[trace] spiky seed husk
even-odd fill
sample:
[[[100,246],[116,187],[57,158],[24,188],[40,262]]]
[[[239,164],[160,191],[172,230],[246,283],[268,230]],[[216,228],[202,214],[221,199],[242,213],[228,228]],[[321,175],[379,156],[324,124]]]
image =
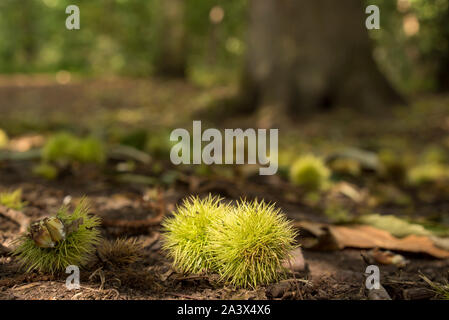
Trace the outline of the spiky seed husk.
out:
[[[330,171],[324,163],[323,160],[313,155],[306,155],[299,158],[295,161],[291,167],[290,172],[290,178],[291,182],[308,190],[306,191],[318,191],[326,187],[330,175]]]
[[[103,239],[99,244],[97,250],[99,256],[103,262],[109,263],[113,265],[125,265],[132,264],[142,259],[143,253],[143,248],[142,244],[135,239],[125,239],[107,240]]]
[[[100,232],[98,228],[101,223],[99,218],[88,214],[88,205],[86,200],[82,200],[72,213],[69,215],[67,207],[62,207],[58,212],[56,217],[50,218],[50,223],[45,219],[34,226],[39,228],[38,236],[32,233],[32,226],[29,233],[22,236],[17,240],[17,247],[13,253],[17,258],[21,266],[28,272],[35,270],[52,274],[59,272],[64,271],[67,266],[74,265],[81,267],[87,264],[95,251],[95,245],[100,241]],[[63,223],[65,227],[77,224],[77,228],[71,228],[71,232],[67,232],[63,238],[60,233],[61,239],[55,242],[58,233],[62,231],[56,219],[58,219]],[[45,247],[45,245],[50,246],[50,242],[54,244],[53,247]],[[49,226],[53,233],[54,239],[48,228]]]
[[[285,273],[281,263],[291,258],[290,253],[296,246],[295,241],[296,233],[284,214],[272,204],[268,204],[263,201],[256,200],[252,202],[241,200],[223,219],[214,221],[209,231],[210,236],[208,249],[214,258],[214,263],[217,267],[222,279],[238,287],[255,287],[262,284],[267,284],[279,280]]]
[[[211,252],[206,248],[209,244],[209,239],[208,230],[211,223],[224,215],[228,210],[228,206],[222,203],[220,198],[209,195],[207,198],[203,199],[196,197],[191,197],[185,200],[182,205],[178,207],[171,218],[167,218],[162,224],[164,232],[164,239],[163,248],[169,258],[173,258],[173,264],[177,270],[186,273],[197,273],[206,272],[215,269],[212,260]]]

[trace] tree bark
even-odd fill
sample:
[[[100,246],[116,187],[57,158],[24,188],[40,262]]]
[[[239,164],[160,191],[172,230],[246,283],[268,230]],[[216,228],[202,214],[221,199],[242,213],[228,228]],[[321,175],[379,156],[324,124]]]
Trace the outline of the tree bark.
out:
[[[250,0],[249,45],[246,68],[242,83],[241,91],[246,111],[259,107],[265,108],[273,113],[283,112],[290,116],[305,112],[341,105],[356,108],[371,109],[402,102],[401,98],[390,85],[379,71],[373,58],[371,44],[365,25],[366,16],[361,0]]]

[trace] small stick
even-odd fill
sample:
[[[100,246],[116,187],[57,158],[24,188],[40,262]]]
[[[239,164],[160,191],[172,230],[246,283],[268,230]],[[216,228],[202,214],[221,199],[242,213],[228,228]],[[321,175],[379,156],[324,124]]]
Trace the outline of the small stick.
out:
[[[295,274],[291,260],[290,258],[288,261],[288,262],[293,275],[294,280],[296,287],[297,292],[301,300],[304,300],[304,298],[301,291],[299,287],[298,281]]]
[[[0,214],[4,216],[17,223],[20,227],[20,232],[25,232],[27,229],[31,221],[32,220],[23,213],[23,212],[12,209],[2,205],[0,205]]]
[[[183,298],[187,299],[196,300],[198,299],[192,296],[181,294],[180,294],[173,292],[166,292],[167,295],[171,295],[177,297]]]
[[[210,277],[206,275],[189,275],[191,276],[186,276],[175,279],[181,281],[186,280],[194,280],[205,279],[209,279]]]

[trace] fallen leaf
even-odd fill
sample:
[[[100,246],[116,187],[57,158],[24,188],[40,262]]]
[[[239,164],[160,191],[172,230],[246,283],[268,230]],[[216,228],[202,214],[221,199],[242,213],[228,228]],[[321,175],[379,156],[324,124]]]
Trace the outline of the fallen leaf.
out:
[[[374,248],[376,249],[371,250],[368,254],[375,262],[386,265],[394,265],[400,268],[402,268],[406,266],[409,262],[409,261],[405,259],[402,255],[396,254],[390,251],[384,251],[378,249],[378,248]]]
[[[24,136],[15,138],[10,140],[8,147],[11,151],[23,152],[28,151],[33,148],[42,147],[45,141],[44,137],[40,135],[26,135]]]
[[[346,247],[359,248],[381,248],[389,250],[393,250],[416,253],[424,253],[440,259],[449,258],[449,251],[443,250],[435,246],[433,242],[429,237],[412,235],[401,239],[392,236],[389,232],[369,226],[361,225],[355,225],[353,226],[329,226],[328,229],[338,248],[342,249]]]
[[[449,251],[438,247],[430,237],[424,236],[411,235],[404,238],[396,238],[387,231],[365,225],[334,226],[322,223],[307,221],[296,221],[293,226],[308,232],[317,238],[312,246],[307,247],[318,250],[340,250],[346,248],[355,248],[366,249],[379,248],[394,251],[398,251],[416,253],[423,253],[441,259],[449,258]]]
[[[449,251],[449,238],[445,238],[433,236],[432,235],[431,239],[435,245],[437,247],[444,250]]]
[[[392,215],[369,214],[360,217],[357,222],[361,224],[368,225],[380,229],[387,231],[394,236],[399,237],[404,237],[409,235],[413,235],[430,236],[431,232],[427,230],[422,226],[418,224],[414,224]]]
[[[346,182],[342,182],[337,184],[331,189],[331,193],[334,197],[340,195],[340,194],[348,198],[357,203],[359,203],[363,201],[364,195],[353,185]]]

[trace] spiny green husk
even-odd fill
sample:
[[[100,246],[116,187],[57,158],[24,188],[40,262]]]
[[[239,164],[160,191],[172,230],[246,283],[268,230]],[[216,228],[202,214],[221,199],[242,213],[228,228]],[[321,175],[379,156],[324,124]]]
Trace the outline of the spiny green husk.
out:
[[[298,158],[292,165],[290,171],[290,179],[292,183],[299,186],[304,188],[308,191],[320,191],[328,185],[328,180],[330,176],[330,171],[321,159],[312,155],[306,155]]]
[[[49,163],[43,162],[40,163],[33,167],[32,172],[34,175],[42,177],[48,180],[53,180],[57,178],[59,173],[57,167]]]
[[[242,200],[235,205],[225,204],[220,199],[210,196],[202,201],[197,197],[192,197],[184,201],[183,205],[176,210],[173,217],[164,221],[164,248],[168,256],[173,259],[173,263],[176,269],[186,273],[215,272],[221,274],[221,279],[239,287],[254,287],[279,280],[285,273],[282,264],[291,258],[290,253],[296,246],[295,242],[296,232],[283,214],[271,204],[256,200],[252,202]]]
[[[69,215],[67,207],[62,207],[55,216],[67,227],[64,239],[56,243],[54,247],[46,248],[39,247],[30,235],[30,231],[22,236],[17,241],[17,248],[13,251],[20,264],[27,272],[38,271],[52,274],[63,271],[70,265],[76,265],[80,267],[86,265],[95,251],[95,245],[100,241],[100,231],[97,229],[101,222],[99,218],[88,214],[89,208],[86,200],[82,200],[72,213]],[[76,224],[75,228],[70,227]]]
[[[254,288],[262,284],[266,284],[277,281],[285,274],[282,263],[290,259],[290,252],[296,247],[295,242],[296,233],[286,217],[272,204],[268,204],[263,201],[256,200],[252,202],[241,200],[237,205],[225,215],[221,221],[217,220],[212,223],[210,230],[210,241],[208,249],[213,257],[214,262],[222,279],[228,281],[232,284],[239,287],[250,287]]]
[[[165,220],[162,225],[164,230],[164,241],[163,248],[166,252],[168,257],[172,258],[175,268],[184,273],[200,273],[214,269],[211,255],[207,247],[209,244],[209,237],[208,230],[211,222],[217,219],[225,214],[227,206],[221,203],[221,199],[210,195],[206,198],[201,200],[197,197],[191,197],[185,200],[182,205],[177,208],[172,217]]]
[[[410,184],[414,186],[423,186],[435,183],[439,181],[446,181],[449,177],[449,168],[443,165],[436,163],[426,163],[428,164],[419,165],[415,167],[411,168],[408,174],[408,179]]]

